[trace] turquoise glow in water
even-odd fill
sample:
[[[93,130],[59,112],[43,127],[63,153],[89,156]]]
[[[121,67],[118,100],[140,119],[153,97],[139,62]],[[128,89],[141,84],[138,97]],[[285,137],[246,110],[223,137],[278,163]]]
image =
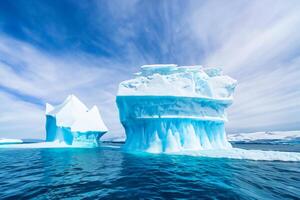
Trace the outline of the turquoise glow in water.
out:
[[[91,149],[0,149],[0,199],[33,199],[89,198],[113,199],[126,198],[132,199],[141,198],[147,199],[152,198],[161,199],[183,198],[195,199],[204,198],[217,199],[271,199],[298,198],[300,193],[300,162],[259,161],[224,159],[156,154],[130,154],[121,151],[118,144],[113,146]],[[274,150],[277,145],[269,145],[268,149]],[[288,149],[291,146],[280,146],[281,150]],[[293,146],[294,150],[300,149]],[[248,144],[246,148],[252,148]]]

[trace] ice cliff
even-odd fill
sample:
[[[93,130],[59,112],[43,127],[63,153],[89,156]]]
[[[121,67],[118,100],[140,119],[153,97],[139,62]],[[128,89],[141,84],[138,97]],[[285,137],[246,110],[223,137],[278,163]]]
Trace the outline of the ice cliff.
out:
[[[53,142],[53,141],[66,143],[67,145],[82,146],[96,146],[99,144],[99,140],[102,135],[108,131],[100,115],[98,108],[94,105],[90,110],[75,96],[70,94],[62,104],[55,106],[55,107],[47,103],[46,106],[46,141],[49,142]]]
[[[224,149],[232,148],[230,144],[227,140],[224,125],[227,120],[225,109],[232,104],[233,94],[237,81],[227,76],[222,74],[222,70],[218,68],[205,68],[201,66],[179,66],[172,64],[166,65],[145,65],[141,67],[141,72],[136,73],[134,78],[120,83],[116,101],[118,106],[120,120],[125,129],[126,135],[125,149],[133,151],[162,152],[177,152],[183,150]]]

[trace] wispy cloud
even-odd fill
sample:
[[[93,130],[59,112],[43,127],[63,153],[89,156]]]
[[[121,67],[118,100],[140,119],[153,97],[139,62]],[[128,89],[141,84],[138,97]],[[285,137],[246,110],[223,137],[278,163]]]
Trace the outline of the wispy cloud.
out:
[[[24,113],[23,118],[30,109],[34,108],[32,112],[36,114],[36,119],[44,118],[43,110],[44,108],[39,105],[48,102],[56,104],[62,101],[68,94],[73,93],[79,96],[85,102],[91,106],[95,104],[99,106],[105,120],[112,130],[120,128],[116,123],[118,118],[115,106],[115,97],[117,86],[112,80],[117,82],[122,80],[122,75],[114,76],[121,71],[120,68],[120,63],[114,63],[108,60],[94,57],[83,53],[71,56],[67,55],[59,56],[52,56],[41,50],[29,44],[3,36],[0,36],[2,43],[0,46],[0,73],[1,75],[0,84],[3,90],[2,95],[5,100],[5,105],[3,102],[1,108],[1,116],[8,114],[2,112],[3,108],[11,107],[10,112],[16,116],[20,113]],[[14,121],[19,124],[15,125],[16,128],[20,124],[31,124],[26,126],[29,129],[18,130],[27,133],[34,130],[38,130],[39,134],[43,134],[44,125],[38,124],[33,120],[29,123],[25,117],[24,121],[20,120]],[[8,124],[13,127],[14,119],[12,118],[2,117],[2,124]],[[39,99],[41,103],[31,102],[26,102],[26,96],[33,98]],[[15,107],[15,101],[24,102],[23,106]],[[15,96],[15,98],[8,98],[8,96]]]
[[[30,103],[25,102],[6,93],[0,91],[0,103],[1,101],[0,107],[1,113],[0,117],[1,131],[0,137],[19,138],[42,138],[44,135],[44,119],[43,114],[44,114],[42,110],[36,106]]]
[[[300,113],[300,78],[300,42],[300,2],[291,0],[285,1],[243,1],[170,1],[91,1],[89,5],[73,2],[71,6],[74,11],[68,14],[62,13],[53,5],[37,4],[49,18],[43,20],[38,10],[26,7],[14,12],[23,12],[17,20],[20,21],[26,18],[26,22],[20,22],[22,37],[18,37],[5,29],[7,25],[14,26],[9,20],[0,24],[0,89],[1,93],[0,120],[0,136],[4,133],[12,134],[18,132],[23,137],[23,133],[44,136],[43,120],[43,106],[44,102],[59,103],[70,93],[77,95],[90,106],[95,104],[99,106],[104,119],[111,131],[109,136],[115,136],[122,132],[115,101],[118,83],[131,77],[132,72],[137,71],[139,65],[147,63],[166,63],[215,65],[223,67],[225,73],[237,79],[239,83],[234,104],[229,111],[229,122],[227,127],[230,132],[259,130],[290,129],[300,129]],[[31,117],[25,117],[29,111]],[[67,19],[60,21],[62,16]]]
[[[295,1],[235,1],[227,2],[226,6],[219,6],[219,2],[215,1],[210,1],[200,7],[202,9],[194,9],[192,24],[197,41],[205,46],[207,51],[204,61],[205,65],[222,66],[225,72],[238,79],[239,83],[236,93],[235,103],[230,110],[229,115],[230,120],[228,127],[232,131],[274,130],[279,129],[290,130],[300,128],[299,124],[300,110],[299,92],[300,83],[298,78],[300,74],[299,61],[300,39],[300,16],[299,12],[300,6],[299,2]]]

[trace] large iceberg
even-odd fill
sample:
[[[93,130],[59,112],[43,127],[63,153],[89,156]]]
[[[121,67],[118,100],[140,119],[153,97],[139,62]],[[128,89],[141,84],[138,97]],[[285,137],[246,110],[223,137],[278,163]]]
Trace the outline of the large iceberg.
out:
[[[118,106],[120,120],[126,132],[126,138],[125,149],[132,151],[163,152],[176,152],[186,150],[221,149],[227,149],[231,148],[231,144],[227,141],[224,124],[227,120],[225,109],[232,104],[233,94],[237,81],[227,76],[222,74],[222,70],[218,68],[205,68],[201,66],[179,66],[172,64],[166,65],[145,65],[141,67],[141,72],[136,73],[134,79],[124,81],[120,83],[116,101]]]
[[[46,142],[63,142],[68,145],[77,146],[98,146],[101,136],[108,131],[101,117],[97,106],[93,106],[90,110],[74,95],[69,95],[65,101],[61,104],[56,106],[55,107],[47,103],[46,106]]]

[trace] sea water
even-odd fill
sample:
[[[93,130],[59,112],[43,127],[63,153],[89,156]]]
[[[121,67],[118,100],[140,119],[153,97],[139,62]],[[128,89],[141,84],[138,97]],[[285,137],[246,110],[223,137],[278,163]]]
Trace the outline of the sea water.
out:
[[[61,148],[7,149],[0,149],[0,199],[61,199],[65,198],[74,199],[78,198],[105,199],[120,199],[124,198],[133,199],[172,199],[176,198],[189,199],[205,198],[210,199],[270,199],[299,198],[300,190],[300,162],[264,161],[260,161],[219,158],[195,157],[196,156],[138,153],[127,153],[120,148],[121,144],[102,144],[101,148]],[[300,151],[300,144],[287,145],[265,144],[261,146],[257,144],[235,144],[232,146],[243,148],[288,151]]]

